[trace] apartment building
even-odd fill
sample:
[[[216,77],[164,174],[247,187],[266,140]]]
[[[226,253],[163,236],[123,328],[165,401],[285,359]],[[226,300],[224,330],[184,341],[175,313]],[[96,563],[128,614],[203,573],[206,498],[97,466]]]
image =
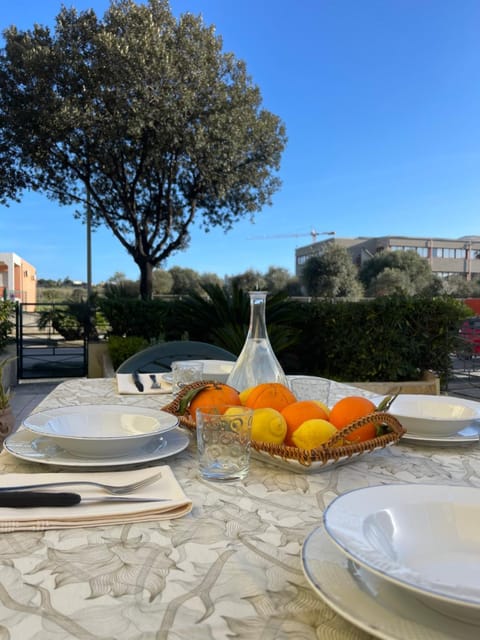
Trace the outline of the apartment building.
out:
[[[37,287],[37,278],[36,269],[29,263],[14,253],[4,253],[0,252],[0,299],[12,300],[27,303],[36,303]]]
[[[456,239],[411,237],[403,236],[381,236],[383,237],[331,238],[295,249],[295,273],[299,276],[305,263],[310,257],[320,255],[328,243],[334,242],[346,248],[350,254],[354,263],[359,267],[377,253],[387,250],[394,251],[414,251],[429,261],[433,273],[443,277],[454,275],[461,275],[468,280],[480,278],[480,236],[466,236]]]

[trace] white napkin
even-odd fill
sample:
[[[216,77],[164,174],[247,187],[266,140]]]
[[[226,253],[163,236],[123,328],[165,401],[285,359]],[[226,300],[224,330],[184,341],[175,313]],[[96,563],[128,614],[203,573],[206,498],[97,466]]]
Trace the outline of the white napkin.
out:
[[[142,392],[136,385],[132,373],[117,373],[116,377],[118,392],[121,394],[138,394],[142,395],[159,394],[168,394],[172,392],[172,383],[164,378],[165,374],[159,373],[154,374],[144,373],[139,373],[135,375],[143,387]]]
[[[77,505],[66,507],[0,508],[0,533],[24,530],[33,530],[60,529],[99,526],[176,518],[189,513],[192,508],[192,502],[185,495],[169,466],[166,465],[135,470],[86,473],[59,473],[7,474],[0,477],[0,487],[61,481],[82,480],[95,481],[117,485],[130,483],[161,472],[161,477],[152,484],[127,495],[138,497],[165,498],[169,501],[149,502],[81,502]],[[49,491],[78,493],[84,498],[105,498],[110,494],[98,488],[79,485],[75,486],[48,489]],[[40,487],[38,491],[48,491]]]

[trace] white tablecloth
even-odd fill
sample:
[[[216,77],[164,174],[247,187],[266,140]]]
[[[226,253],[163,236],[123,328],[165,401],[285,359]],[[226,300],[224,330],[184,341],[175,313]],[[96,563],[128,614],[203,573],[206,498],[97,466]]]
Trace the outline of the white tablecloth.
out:
[[[443,449],[398,444],[360,457],[355,462],[313,474],[294,473],[288,468],[279,468],[254,459],[245,483],[220,484],[199,480],[193,442],[188,449],[168,461],[187,496],[193,500],[193,512],[177,520],[58,531],[12,533],[0,536],[0,637],[15,640],[37,640],[70,638],[132,640],[218,640],[227,639],[358,640],[371,637],[334,613],[310,588],[303,574],[300,557],[301,545],[307,534],[319,524],[323,510],[335,496],[350,489],[392,482],[457,484],[480,486],[480,452],[478,447]],[[62,383],[40,404],[39,409],[78,404],[121,403],[161,408],[168,400],[168,396],[118,396],[113,379],[81,379]],[[0,456],[0,472],[50,472],[53,467],[22,461],[4,451]],[[317,380],[318,398],[327,388],[331,399],[342,392],[341,386]],[[316,381],[305,378],[297,388],[311,394]]]

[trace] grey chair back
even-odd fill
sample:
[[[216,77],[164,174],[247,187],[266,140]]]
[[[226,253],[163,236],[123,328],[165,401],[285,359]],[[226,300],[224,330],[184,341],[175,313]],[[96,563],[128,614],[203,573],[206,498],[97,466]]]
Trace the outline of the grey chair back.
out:
[[[194,359],[209,360],[218,360],[235,361],[237,356],[222,348],[212,344],[196,341],[169,341],[171,342],[158,343],[139,352],[133,355],[123,362],[117,369],[117,373],[131,373],[135,372],[144,373],[160,373],[170,371],[172,362],[176,360],[190,360]]]

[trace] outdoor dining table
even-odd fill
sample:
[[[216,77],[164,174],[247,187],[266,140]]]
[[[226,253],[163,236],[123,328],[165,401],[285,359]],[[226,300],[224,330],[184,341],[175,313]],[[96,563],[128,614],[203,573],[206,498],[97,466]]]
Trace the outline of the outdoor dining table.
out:
[[[302,570],[301,551],[305,537],[321,523],[323,510],[336,496],[352,489],[390,483],[437,483],[480,486],[480,453],[479,446],[440,448],[399,443],[360,456],[348,464],[330,466],[314,473],[253,457],[248,477],[243,482],[225,483],[210,482],[199,479],[194,438],[180,454],[148,464],[152,466],[168,464],[187,496],[194,502],[192,512],[178,519],[61,530],[27,531],[0,534],[0,637],[13,640],[78,638],[97,639],[214,640],[232,638],[248,640],[289,639],[359,640],[372,637],[334,612],[311,588]],[[83,404],[126,404],[160,409],[172,399],[167,395],[118,395],[115,379],[74,379],[62,383],[42,401],[37,410]],[[57,468],[19,459],[4,450],[0,456],[1,473],[43,473]],[[342,394],[342,385],[331,384],[331,392]]]

